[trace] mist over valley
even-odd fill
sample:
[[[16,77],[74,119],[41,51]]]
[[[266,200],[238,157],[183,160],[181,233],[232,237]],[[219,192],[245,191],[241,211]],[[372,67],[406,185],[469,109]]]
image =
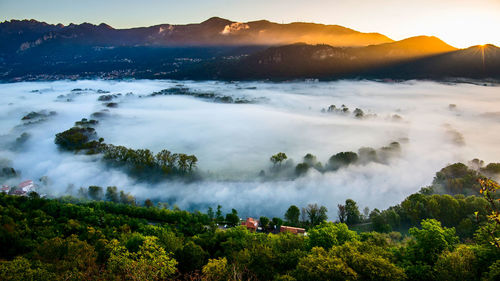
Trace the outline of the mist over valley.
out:
[[[449,164],[478,158],[488,163],[500,160],[499,135],[495,129],[499,116],[496,104],[500,99],[498,86],[411,81],[400,83],[385,83],[369,81],[301,82],[240,82],[152,80],[119,81],[81,80],[77,81],[31,82],[0,84],[0,134],[2,167],[12,167],[17,174],[5,180],[5,184],[15,185],[23,180],[32,179],[40,186],[40,192],[52,197],[67,195],[77,196],[80,187],[96,186],[116,186],[142,201],[148,198],[190,210],[201,210],[221,204],[225,209],[235,208],[243,215],[281,216],[290,204],[301,206],[316,203],[329,207],[329,216],[336,217],[336,205],[351,197],[362,207],[384,209],[399,202],[422,187],[430,185],[437,171]],[[63,151],[55,143],[55,135],[68,129],[83,118],[97,121],[94,133],[107,144],[135,149],[148,149],[154,154],[166,149],[173,152],[197,156],[195,176],[188,180],[177,178],[158,179],[148,175],[134,176],[129,171],[105,162],[99,154],[88,155],[83,152]],[[330,158],[341,152],[355,152],[360,159],[334,168]],[[269,158],[279,152],[284,152],[288,158],[273,165]],[[316,159],[309,165],[296,166],[308,162],[304,157],[308,153]]]

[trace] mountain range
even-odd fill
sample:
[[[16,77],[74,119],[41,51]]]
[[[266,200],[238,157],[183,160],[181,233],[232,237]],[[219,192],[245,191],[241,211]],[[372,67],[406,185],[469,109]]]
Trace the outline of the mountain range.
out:
[[[164,24],[147,27],[116,29],[106,24],[93,25],[88,23],[64,25],[60,24],[53,25],[33,20],[13,20],[0,23],[0,80],[8,81],[73,78],[152,78],[244,80],[249,79],[273,79],[282,80],[302,78],[338,79],[343,78],[442,79],[455,77],[500,79],[500,49],[494,45],[476,46],[465,49],[458,49],[435,37],[419,36],[396,41],[378,33],[364,33],[340,26],[309,23],[278,24],[263,20],[244,23],[214,17],[198,24],[176,25]]]

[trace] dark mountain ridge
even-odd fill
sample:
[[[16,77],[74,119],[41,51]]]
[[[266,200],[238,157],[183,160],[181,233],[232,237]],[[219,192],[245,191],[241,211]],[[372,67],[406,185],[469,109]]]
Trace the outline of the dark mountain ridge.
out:
[[[106,79],[123,78],[221,79],[226,80],[270,79],[281,80],[309,78],[330,79],[355,78],[427,79],[443,79],[451,77],[459,77],[481,79],[487,78],[500,79],[500,60],[499,49],[493,45],[477,46],[461,50],[454,48],[436,37],[420,36],[394,41],[377,33],[362,33],[342,26],[305,23],[277,24],[265,20],[242,23],[215,17],[198,24],[174,25],[166,24],[126,29],[116,29],[104,23],[96,25],[90,23],[62,25],[54,25],[32,20],[14,20],[0,23],[0,40],[6,44],[0,45],[0,80],[11,81],[54,79],[102,78]]]
[[[181,25],[162,24],[153,26],[124,29],[115,29],[106,24],[95,25],[88,23],[64,25],[60,24],[53,25],[33,20],[13,20],[0,23],[0,39],[10,43],[8,47],[0,47],[0,52],[13,51],[17,44],[16,50],[22,52],[50,41],[55,41],[59,43],[90,44],[105,46],[217,46],[240,45],[280,45],[301,42],[315,44],[319,42],[337,46],[363,46],[391,42],[393,41],[386,36],[376,33],[364,33],[336,25],[328,25],[304,23],[278,24],[263,20],[244,23],[214,17],[200,23]]]
[[[302,78],[337,79],[345,78],[408,79],[484,78],[500,79],[500,49],[492,45],[471,47],[467,49],[457,49],[434,37],[419,36],[395,42],[373,46],[352,48],[323,45],[296,44],[270,48],[254,53],[235,62],[223,64],[219,62],[204,66],[197,71],[192,70],[188,72],[199,74],[195,77],[202,80],[202,75],[206,75],[205,79],[225,79],[230,80],[253,79],[271,79],[284,80]],[[179,78],[190,75],[178,73]]]

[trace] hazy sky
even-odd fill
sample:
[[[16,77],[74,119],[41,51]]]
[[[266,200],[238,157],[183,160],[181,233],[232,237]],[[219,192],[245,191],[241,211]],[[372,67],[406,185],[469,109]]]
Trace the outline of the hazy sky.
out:
[[[117,28],[152,25],[162,23],[187,23],[200,22],[212,16],[218,16],[237,21],[247,21],[263,19],[285,23],[299,21],[341,25],[365,32],[380,32],[396,40],[418,35],[434,35],[457,47],[467,47],[473,45],[489,43],[500,45],[500,0],[421,0],[417,1],[399,0],[317,0],[302,1],[296,0],[255,0],[251,1],[217,0],[185,0],[181,1],[159,0],[87,0],[83,1],[63,0],[0,0],[0,20],[32,18],[52,23],[80,23],[85,22],[98,23],[105,22]]]

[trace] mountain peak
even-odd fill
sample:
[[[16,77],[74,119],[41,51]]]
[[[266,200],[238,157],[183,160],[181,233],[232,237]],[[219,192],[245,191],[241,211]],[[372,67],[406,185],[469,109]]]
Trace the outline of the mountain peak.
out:
[[[102,23],[98,25],[99,28],[112,29],[114,28],[109,25],[105,23]]]
[[[230,24],[233,22],[231,21],[223,18],[217,17],[212,17],[206,20],[201,23],[202,24],[206,25],[207,24],[220,24],[220,25],[224,24],[225,25]]]
[[[496,55],[500,56],[500,48],[492,44],[485,44],[483,45],[476,45],[462,50],[463,52],[471,55],[475,55],[479,54],[488,56],[492,55]]]
[[[383,47],[387,45],[397,46],[398,48],[405,49],[417,50],[421,52],[430,54],[433,53],[440,53],[454,51],[458,48],[453,47],[437,37],[433,36],[425,36],[417,36],[411,37],[398,41],[390,43],[378,45],[373,47],[379,47],[379,48]]]
[[[499,49],[499,47],[495,45],[491,44],[485,44],[481,45],[477,45],[469,47],[468,49]]]
[[[415,36],[404,39],[399,42],[403,43],[405,42],[410,43],[434,43],[448,45],[449,47],[449,45],[439,38],[435,36],[431,36],[421,35],[419,36]]]

